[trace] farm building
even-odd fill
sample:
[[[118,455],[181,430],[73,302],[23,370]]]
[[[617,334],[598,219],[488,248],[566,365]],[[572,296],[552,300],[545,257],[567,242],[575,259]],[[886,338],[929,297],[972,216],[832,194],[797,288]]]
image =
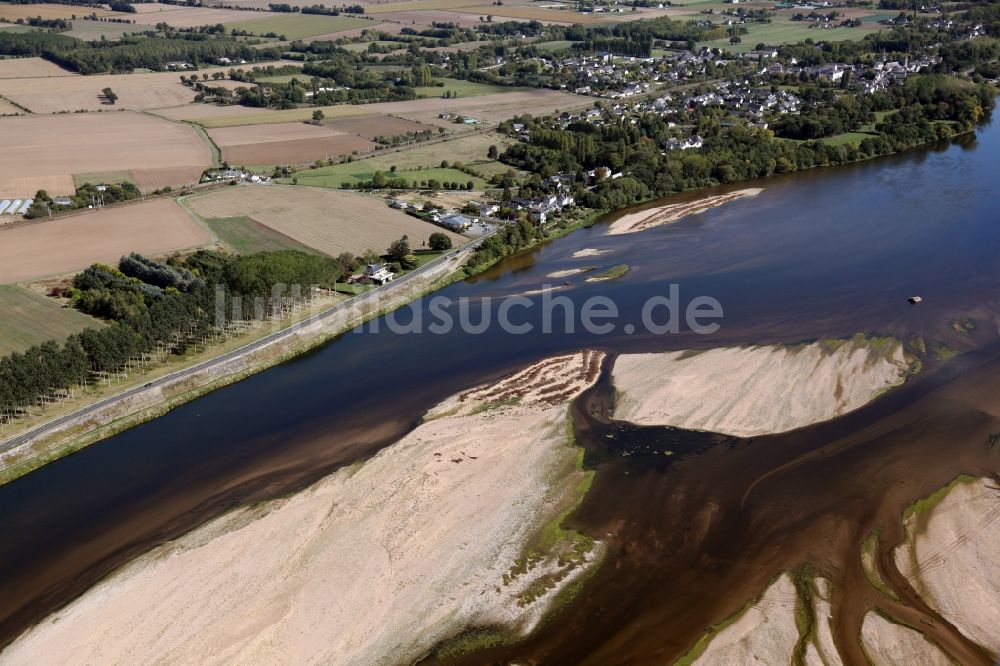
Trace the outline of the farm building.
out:
[[[5,211],[4,214],[11,215],[16,214],[22,204],[22,200],[15,199]]]
[[[34,202],[34,199],[26,199],[22,204],[20,208],[17,212],[22,215],[25,214]]]
[[[440,224],[453,231],[459,232],[463,231],[473,224],[473,220],[471,220],[465,216],[460,214],[452,214],[441,217]]]
[[[7,199],[3,199],[5,200],[0,201],[0,214],[3,214],[6,209],[10,206],[12,202]]]

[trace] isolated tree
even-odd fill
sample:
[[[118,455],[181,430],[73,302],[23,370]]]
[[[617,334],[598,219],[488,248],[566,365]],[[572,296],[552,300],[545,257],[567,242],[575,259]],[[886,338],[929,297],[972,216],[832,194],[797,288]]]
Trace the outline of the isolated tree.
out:
[[[498,149],[496,145],[490,145],[488,149],[487,158],[495,161],[498,157]]]
[[[436,251],[445,251],[452,248],[452,242],[450,237],[443,233],[439,232],[436,232],[431,234],[428,241],[430,249]]]
[[[325,116],[324,112],[319,109],[315,109],[312,114],[312,120],[313,124],[319,125],[324,120]]]
[[[392,261],[402,261],[403,258],[411,254],[410,244],[409,246],[408,236],[404,235],[398,240],[393,242],[389,247],[386,254],[387,258]]]

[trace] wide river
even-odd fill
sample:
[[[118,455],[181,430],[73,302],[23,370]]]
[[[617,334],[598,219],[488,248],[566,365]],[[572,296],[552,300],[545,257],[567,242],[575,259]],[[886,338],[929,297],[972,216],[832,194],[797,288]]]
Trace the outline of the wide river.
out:
[[[603,222],[507,261],[475,280],[453,284],[435,295],[470,299],[474,319],[496,310],[501,297],[525,293],[539,306],[546,283],[578,305],[596,294],[612,298],[621,313],[614,331],[600,335],[583,330],[510,334],[494,326],[478,335],[456,328],[445,334],[372,331],[349,333],[303,357],[222,389],[0,488],[0,640],[7,641],[45,613],[79,593],[115,566],[237,504],[284,494],[390,443],[416,424],[424,410],[449,395],[555,353],[595,346],[613,352],[700,348],[743,343],[792,342],[865,333],[939,341],[963,353],[937,369],[934,364],[914,383],[850,417],[791,436],[713,446],[702,437],[691,439],[690,465],[670,466],[615,454],[652,436],[640,431],[621,433],[606,450],[588,443],[589,460],[599,468],[596,485],[576,518],[581,528],[608,535],[608,525],[618,525],[608,565],[590,582],[592,593],[521,650],[570,662],[604,653],[664,659],[691,645],[692,632],[737,609],[782,566],[793,564],[822,542],[827,550],[854,548],[852,540],[878,512],[891,512],[961,471],[988,472],[997,461],[981,457],[980,424],[965,409],[936,407],[994,375],[1000,262],[1000,121],[959,142],[853,166],[810,171],[737,186],[765,187],[763,194],[642,233],[608,236]],[[654,295],[667,295],[670,283],[678,285],[682,303],[700,295],[715,298],[725,310],[719,331],[711,335],[627,333],[625,322],[639,323],[641,304]],[[657,548],[636,545],[655,530],[683,530],[706,503],[733,516],[705,551],[684,554],[683,541],[670,547],[670,563]],[[871,442],[891,430],[911,433],[905,453],[883,450],[878,460],[838,443],[850,435]],[[581,266],[603,268],[625,263],[632,269],[617,281],[586,283],[585,275],[546,277]],[[670,500],[669,489],[682,481],[700,489],[687,502]],[[513,320],[534,322],[541,307],[515,309]],[[952,322],[969,319],[978,323],[972,334],[958,334]],[[669,198],[669,204],[725,191],[721,189]],[[789,530],[799,535],[776,554],[775,546]],[[810,471],[808,460],[823,450],[826,462]],[[599,256],[573,257],[585,248],[607,251]],[[907,490],[885,505],[890,486]],[[415,307],[428,322],[429,298]],[[925,302],[914,308],[905,299],[917,293]],[[928,439],[936,431],[952,433],[944,439]]]

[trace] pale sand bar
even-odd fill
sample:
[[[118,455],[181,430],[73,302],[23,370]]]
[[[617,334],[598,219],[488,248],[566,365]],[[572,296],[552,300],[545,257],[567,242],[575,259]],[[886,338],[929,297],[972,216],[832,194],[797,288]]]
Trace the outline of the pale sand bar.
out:
[[[614,235],[639,232],[654,227],[675,222],[687,216],[704,212],[712,208],[743,198],[755,196],[762,192],[763,188],[748,188],[719,195],[711,196],[695,201],[661,206],[627,214],[615,220],[609,225],[607,234]]]
[[[493,385],[450,398],[429,413],[427,422],[370,460],[331,475],[298,494],[257,507],[236,510],[132,562],[21,637],[0,655],[3,664],[139,664],[160,663],[213,664],[372,664],[411,663],[440,642],[471,626],[502,626],[513,632],[525,632],[538,621],[550,600],[598,557],[598,543],[577,566],[558,563],[559,543],[528,572],[511,577],[511,568],[542,527],[572,504],[585,473],[577,469],[578,450],[567,444],[567,403],[597,379],[601,358],[598,352],[583,352],[542,361]],[[525,602],[522,593],[544,574],[563,574],[558,585],[536,600]]]
[[[928,605],[936,610],[968,638],[991,651],[995,655],[1000,652],[1000,580],[997,574],[998,554],[1000,550],[1000,490],[993,479],[962,479],[926,514],[911,514],[905,522],[907,541],[896,550],[895,559],[898,568]]]
[[[676,352],[622,355],[615,362],[613,381],[619,393],[614,413],[615,418],[643,425],[665,425],[747,437],[782,432],[830,419],[865,405],[878,393],[903,382],[909,367],[900,343],[886,339],[876,343],[857,337],[853,341],[835,341],[797,346],[771,346],[718,348],[700,352]]]

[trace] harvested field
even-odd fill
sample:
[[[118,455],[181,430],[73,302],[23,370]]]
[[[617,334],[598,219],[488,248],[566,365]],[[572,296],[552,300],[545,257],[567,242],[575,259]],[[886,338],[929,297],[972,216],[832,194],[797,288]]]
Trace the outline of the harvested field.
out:
[[[315,108],[307,108],[280,110],[244,107],[235,105],[221,107],[212,105],[201,104],[169,109],[159,109],[154,112],[165,117],[191,121],[208,128],[235,127],[245,125],[289,123],[306,121],[310,119]],[[332,118],[377,115],[369,109],[370,105],[351,105],[345,104],[326,107],[316,107],[323,111],[328,120]]]
[[[190,7],[149,3],[136,3],[137,13],[126,15],[135,20],[140,30],[142,25],[150,26],[163,21],[176,28],[188,28],[221,23],[226,24],[231,24],[247,20],[248,12],[218,8],[210,8]]]
[[[204,169],[200,164],[195,166],[136,169],[131,170],[133,181],[141,190],[146,191],[161,189],[166,186],[177,186],[197,184]]]
[[[470,27],[482,24],[478,16],[472,14],[459,12],[452,10],[440,9],[442,10],[426,10],[392,11],[376,14],[380,18],[396,21],[403,25],[430,26],[435,23],[453,23],[461,27]],[[481,15],[484,16],[491,12],[485,12]]]
[[[99,321],[74,309],[62,306],[54,299],[48,298],[17,285],[0,285],[0,310],[5,314],[0,320],[0,357],[15,351],[22,352],[32,346],[53,339],[60,340],[89,326],[96,327],[102,325]]]
[[[361,116],[357,117],[337,119],[323,124],[338,131],[371,139],[381,136],[386,138],[411,132],[415,133],[427,130],[436,130],[436,127],[401,118],[386,116]]]
[[[454,99],[441,99],[435,98],[371,105],[379,108],[374,110],[399,116],[420,122],[424,122],[451,128],[456,126],[450,120],[440,119],[439,114],[443,112],[472,117],[484,123],[496,124],[519,114],[527,113],[542,115],[553,111],[592,106],[592,100],[557,91],[540,90],[501,92],[479,96]]]
[[[0,59],[0,79],[29,78],[63,76],[81,76],[72,72],[65,70],[50,62],[38,57],[28,58],[6,58]],[[4,91],[8,90],[5,84]]]
[[[5,137],[5,159],[0,165],[0,196],[31,196],[39,189],[47,189],[52,196],[74,193],[72,174],[131,170],[137,185],[144,188],[153,188],[197,182],[199,173],[211,164],[212,152],[191,127],[135,113],[124,112],[111,114],[81,114],[0,118],[0,127]]]
[[[278,14],[268,11],[263,18],[254,18],[250,20],[241,20],[230,27],[235,30],[241,30],[260,35],[272,32],[293,40],[319,35],[333,34],[344,31],[361,28],[370,28],[375,24],[371,19],[348,16],[332,16],[301,14]],[[242,18],[246,18],[245,11]]]
[[[465,242],[465,238],[390,208],[380,199],[353,193],[316,188],[273,185],[234,187],[188,198],[187,205],[204,218],[221,218],[246,216],[297,241],[331,256],[346,252],[361,254],[369,250],[380,252],[404,235],[408,235],[412,247],[418,248],[427,241],[431,233],[442,232],[450,236],[456,246]]]
[[[355,185],[363,181],[370,180],[376,171],[390,172],[395,167],[397,176],[419,182],[433,178],[445,182],[457,181],[463,184],[472,179],[475,189],[483,189],[487,185],[481,177],[470,178],[468,174],[449,168],[444,170],[439,166],[443,155],[447,155],[449,161],[462,163],[474,171],[489,173],[500,171],[504,172],[510,167],[486,158],[489,146],[494,145],[501,149],[511,140],[501,135],[490,132],[472,134],[439,142],[429,142],[399,151],[386,151],[366,159],[303,171],[296,174],[299,183],[327,187],[339,188],[345,182]]]
[[[26,19],[36,17],[40,17],[44,19],[68,19],[78,16],[88,15],[126,17],[131,16],[125,13],[115,12],[98,5],[92,6],[78,6],[55,4],[5,4],[0,4],[0,17],[15,23],[19,19]]]
[[[140,32],[150,29],[145,25],[125,24],[87,20],[74,20],[70,31],[63,34],[87,41],[101,40],[103,38],[110,41],[119,41],[123,35]]]
[[[52,74],[34,78],[15,78],[4,81],[3,96],[37,113],[74,112],[80,110],[117,112],[121,109],[134,109],[141,110],[190,104],[196,94],[194,90],[182,85],[177,72],[161,72],[118,75],[99,75],[81,76],[66,72],[56,86],[51,79]],[[105,104],[99,96],[104,87],[111,87],[119,97],[115,105]],[[228,68],[208,68],[198,72],[210,74],[217,71],[228,71]]]
[[[392,12],[440,10],[447,9],[452,9],[464,6],[468,7],[474,3],[467,0],[415,0],[405,1],[399,2],[376,3],[365,6],[365,11],[367,15],[381,14]]]
[[[209,233],[172,199],[158,199],[96,211],[86,211],[53,220],[21,225],[0,231],[0,283],[32,280],[49,275],[66,273],[82,269],[94,262],[115,263],[122,255],[133,252],[155,255],[206,244],[214,240]]]
[[[449,120],[439,119],[439,114],[443,112],[469,116],[488,123],[496,123],[526,112],[541,115],[557,109],[561,110],[588,107],[594,102],[589,98],[547,89],[511,90],[505,92],[453,99],[430,98],[414,100],[356,105],[345,104],[318,108],[322,110],[328,122],[339,118],[374,117],[391,116],[455,130],[462,127]],[[258,109],[232,105],[223,107],[204,104],[174,104],[157,107],[153,113],[169,118],[194,122],[208,128],[234,127],[244,125],[302,122],[311,119],[314,108],[280,110]]]
[[[515,21],[534,20],[550,24],[587,24],[606,23],[608,19],[602,16],[582,14],[578,12],[534,7],[514,7],[505,5],[500,9],[492,7],[503,14],[494,14],[494,23],[509,20]],[[457,7],[454,11],[480,15],[491,14],[491,6],[480,6]]]
[[[367,139],[338,131],[328,127],[302,123],[285,123],[283,124],[258,125],[224,128],[210,130],[209,134],[221,150],[223,159],[231,164],[246,165],[268,165],[288,163],[298,164],[348,154],[355,151],[364,152],[374,148],[374,144]]]

